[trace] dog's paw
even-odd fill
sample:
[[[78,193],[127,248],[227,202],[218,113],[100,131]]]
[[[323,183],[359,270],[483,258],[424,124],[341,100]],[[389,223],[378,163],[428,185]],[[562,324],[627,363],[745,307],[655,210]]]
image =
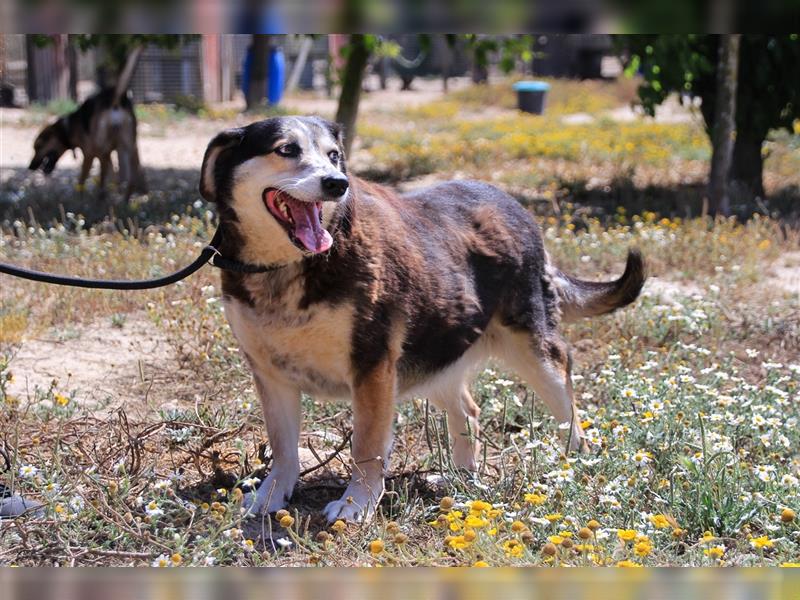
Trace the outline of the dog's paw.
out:
[[[272,474],[263,481],[255,492],[250,492],[245,495],[242,502],[242,513],[245,518],[275,512],[285,507],[292,493],[296,479],[273,477]]]
[[[330,502],[325,508],[323,512],[328,522],[331,523],[337,520],[341,520],[355,522],[360,522],[369,517],[373,512],[369,505],[365,506],[359,505],[352,497],[342,498],[342,499]]]

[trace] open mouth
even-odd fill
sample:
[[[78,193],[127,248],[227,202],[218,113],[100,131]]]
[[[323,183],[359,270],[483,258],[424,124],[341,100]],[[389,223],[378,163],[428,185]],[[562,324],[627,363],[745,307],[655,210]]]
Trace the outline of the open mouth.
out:
[[[282,191],[272,188],[268,188],[263,191],[262,197],[265,205],[273,217],[282,225],[291,241],[300,249],[316,254],[327,251],[332,246],[333,240],[330,234],[322,225],[322,202],[308,202],[299,200]]]

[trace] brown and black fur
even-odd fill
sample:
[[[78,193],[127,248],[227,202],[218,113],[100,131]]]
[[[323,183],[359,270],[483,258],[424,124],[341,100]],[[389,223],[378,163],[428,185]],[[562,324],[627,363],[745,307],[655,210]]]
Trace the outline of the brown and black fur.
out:
[[[83,160],[78,180],[79,188],[84,187],[95,159],[100,161],[100,195],[104,195],[108,178],[113,172],[111,153],[116,152],[119,171],[119,186],[127,201],[133,193],[147,193],[144,173],[140,165],[137,142],[137,123],[131,100],[124,94],[118,97],[115,88],[106,88],[86,99],[74,112],[61,117],[41,131],[34,142],[34,155],[29,166],[31,170],[41,169],[45,174],[51,174],[61,156],[69,150],[81,149]]]
[[[230,315],[248,313],[247,344],[264,352],[259,360],[248,354],[257,382],[284,377],[312,395],[353,398],[354,406],[354,464],[385,461],[391,432],[391,412],[396,399],[427,394],[455,420],[455,435],[476,431],[479,410],[468,393],[468,377],[474,365],[490,355],[506,362],[543,396],[561,422],[570,422],[572,448],[586,447],[573,410],[570,349],[557,330],[561,321],[610,312],[635,301],[645,279],[643,260],[637,251],[630,252],[623,277],[608,283],[582,281],[562,273],[549,262],[538,226],[527,211],[512,197],[489,184],[472,181],[452,181],[400,196],[389,189],[351,176],[348,198],[336,204],[328,227],[335,242],[325,254],[300,255],[280,270],[264,274],[222,273],[222,290]],[[270,151],[293,127],[342,140],[336,125],[314,118],[298,121],[302,127],[280,117],[223,133],[209,144],[200,188],[206,198],[218,203],[225,238],[221,253],[248,262],[260,262],[248,247],[256,241],[245,235],[232,193],[239,165]],[[307,333],[293,338],[284,332],[305,327],[326,313],[352,315],[351,326],[341,329],[348,339],[336,341],[336,325],[320,323],[314,330],[334,332],[320,343],[347,350],[347,376],[324,371],[325,360],[291,354],[292,343],[301,348]],[[474,468],[475,443],[454,439],[461,447],[461,467]],[[329,519],[358,517],[342,503],[325,510]],[[354,469],[373,488],[378,487],[375,468]],[[270,336],[280,329],[281,348],[270,346]],[[241,339],[242,325],[235,316],[231,324]],[[262,397],[266,419],[271,399]],[[346,174],[344,162],[336,167]],[[266,254],[261,263],[272,262]],[[306,354],[318,351],[311,345]]]

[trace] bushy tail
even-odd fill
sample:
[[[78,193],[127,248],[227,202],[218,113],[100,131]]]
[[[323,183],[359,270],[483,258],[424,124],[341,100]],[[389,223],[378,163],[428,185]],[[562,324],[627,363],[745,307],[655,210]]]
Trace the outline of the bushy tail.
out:
[[[574,321],[580,318],[605,314],[632,303],[638,296],[647,277],[644,259],[637,249],[629,249],[625,270],[619,279],[609,282],[599,282],[580,280],[555,269],[552,279],[558,299],[563,321]]]
[[[112,107],[117,108],[122,97],[126,94],[138,60],[143,50],[143,46],[141,45],[135,47],[127,57],[126,63],[118,77],[114,90],[114,95],[112,101]]]

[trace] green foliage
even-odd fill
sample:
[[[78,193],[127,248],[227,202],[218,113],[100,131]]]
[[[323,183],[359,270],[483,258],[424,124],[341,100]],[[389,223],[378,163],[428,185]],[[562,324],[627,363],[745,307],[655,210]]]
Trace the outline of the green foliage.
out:
[[[468,47],[472,50],[475,62],[482,67],[488,66],[489,56],[493,53],[500,53],[499,67],[506,73],[513,71],[518,58],[526,62],[531,61],[533,36],[528,34],[523,35],[491,36],[475,34],[466,34],[465,37]],[[454,43],[449,40],[448,43]]]
[[[770,129],[783,128],[792,130],[794,120],[800,117],[800,41],[797,34],[775,35],[746,34],[742,36],[737,97],[737,132],[764,139]],[[640,100],[646,112],[653,116],[656,107],[673,92],[702,97],[702,110],[709,131],[713,125],[713,110],[716,87],[716,70],[719,35],[637,35],[626,37],[621,43],[630,54],[626,71],[629,76],[638,71],[644,79],[639,91]]]

